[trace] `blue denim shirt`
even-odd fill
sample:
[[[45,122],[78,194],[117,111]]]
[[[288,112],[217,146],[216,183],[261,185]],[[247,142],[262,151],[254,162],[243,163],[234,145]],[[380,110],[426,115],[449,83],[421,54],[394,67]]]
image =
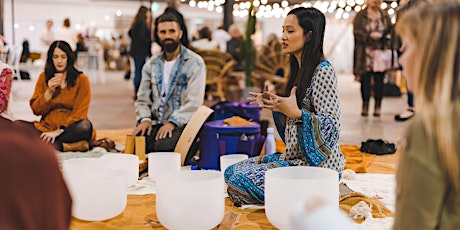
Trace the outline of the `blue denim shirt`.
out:
[[[137,121],[146,120],[151,120],[152,125],[163,124],[169,121],[175,124],[179,127],[183,127],[189,120],[194,113],[203,103],[205,91],[206,75],[206,67],[202,57],[183,46],[181,46],[181,51],[178,57],[178,61],[174,65],[163,108],[163,114],[160,119],[159,108],[161,104],[161,96],[164,64],[165,59],[164,52],[148,60],[142,70],[142,78],[135,105]]]

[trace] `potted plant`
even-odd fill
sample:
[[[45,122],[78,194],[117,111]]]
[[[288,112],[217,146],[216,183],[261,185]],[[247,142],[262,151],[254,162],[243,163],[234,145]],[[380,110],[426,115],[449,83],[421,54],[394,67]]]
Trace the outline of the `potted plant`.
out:
[[[248,20],[246,26],[246,36],[242,39],[241,43],[241,48],[240,52],[243,59],[244,71],[246,78],[246,87],[252,87],[252,71],[255,67],[256,55],[256,51],[253,44],[251,36],[256,32],[256,17],[254,9],[254,6],[251,1],[251,5],[248,10]]]
[[[241,56],[243,59],[243,63],[245,75],[245,89],[243,89],[243,99],[247,99],[245,97],[248,93],[244,91],[254,91],[253,87],[252,76],[252,72],[255,66],[256,57],[256,53],[251,36],[255,33],[256,19],[253,2],[248,9],[248,18],[246,28],[245,36],[242,40],[240,46],[241,47],[240,52]]]

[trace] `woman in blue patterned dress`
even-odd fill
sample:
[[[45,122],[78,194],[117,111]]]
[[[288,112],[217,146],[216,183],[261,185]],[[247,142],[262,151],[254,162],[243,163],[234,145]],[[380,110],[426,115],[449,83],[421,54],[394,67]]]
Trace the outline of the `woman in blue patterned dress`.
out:
[[[340,128],[340,105],[338,97],[337,80],[334,70],[329,61],[324,59],[323,50],[323,43],[325,27],[325,17],[318,9],[301,7],[291,10],[283,23],[282,46],[283,53],[290,54],[290,74],[284,96],[278,96],[269,92],[259,93],[250,93],[252,103],[261,103],[263,108],[272,110],[276,127],[281,137],[286,144],[286,154],[277,153],[260,157],[254,157],[228,167],[225,172],[225,180],[228,185],[228,193],[232,202],[236,204],[264,204],[264,188],[265,172],[272,168],[292,166],[314,166],[332,169],[340,173],[344,169],[345,159],[338,144]]]

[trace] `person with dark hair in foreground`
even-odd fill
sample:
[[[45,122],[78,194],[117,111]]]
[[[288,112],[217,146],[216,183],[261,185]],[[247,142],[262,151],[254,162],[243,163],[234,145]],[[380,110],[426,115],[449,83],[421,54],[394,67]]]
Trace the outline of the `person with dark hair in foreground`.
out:
[[[17,230],[39,230],[43,229],[52,230],[61,230],[68,229],[71,221],[71,209],[72,201],[68,189],[65,184],[60,171],[54,150],[48,145],[41,142],[39,138],[33,137],[27,134],[27,130],[20,129],[13,124],[10,120],[0,117],[0,182],[1,186],[0,193],[0,229]]]

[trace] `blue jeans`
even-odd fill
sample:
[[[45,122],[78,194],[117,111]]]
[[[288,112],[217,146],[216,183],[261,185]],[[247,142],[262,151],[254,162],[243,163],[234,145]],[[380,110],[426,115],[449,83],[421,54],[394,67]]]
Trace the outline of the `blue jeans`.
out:
[[[134,84],[135,94],[137,95],[138,90],[141,82],[142,76],[142,69],[144,65],[146,62],[146,56],[131,56],[134,61],[134,72],[133,70],[131,71],[135,73],[134,74],[133,80]]]

